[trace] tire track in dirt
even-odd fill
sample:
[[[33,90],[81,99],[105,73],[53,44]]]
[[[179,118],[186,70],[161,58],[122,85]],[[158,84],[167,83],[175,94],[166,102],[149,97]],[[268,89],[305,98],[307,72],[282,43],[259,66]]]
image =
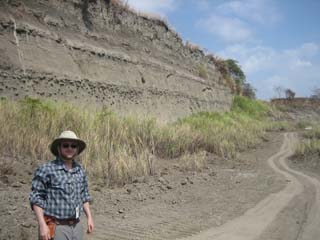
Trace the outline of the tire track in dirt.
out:
[[[312,240],[319,239],[320,233],[319,222],[320,224],[320,182],[316,179],[289,168],[285,161],[293,152],[293,147],[297,140],[296,134],[291,133],[287,133],[281,148],[278,153],[269,158],[268,162],[272,169],[286,178],[288,183],[286,187],[278,193],[272,194],[257,204],[254,208],[250,209],[241,216],[230,221],[220,227],[209,229],[198,234],[187,238],[183,238],[183,240],[256,240],[269,225],[276,220],[278,214],[297,196],[303,193],[304,188],[311,185],[316,193],[314,199],[312,196],[309,204],[312,206],[306,215],[305,223],[301,228],[299,235],[294,239],[301,240]]]
[[[117,223],[103,214],[97,215],[95,221],[99,223],[93,236],[87,239],[129,240],[137,240],[146,239],[153,240],[170,239],[193,240],[256,240],[261,238],[263,233],[264,239],[275,239],[316,240],[320,234],[320,230],[319,226],[320,220],[320,185],[319,181],[300,172],[291,169],[286,165],[286,160],[293,152],[293,147],[297,139],[296,135],[292,133],[284,134],[284,140],[279,151],[268,159],[268,163],[274,171],[285,178],[287,182],[286,186],[280,191],[271,194],[262,200],[254,207],[248,210],[242,215],[218,227],[208,229],[209,225],[204,221],[207,230],[205,230],[199,233],[199,227],[195,223],[199,217],[194,217],[194,221],[189,219],[191,215],[186,215],[188,219],[182,218],[179,214],[176,216],[165,214],[171,209],[163,208],[163,214],[159,212],[141,211],[137,210],[140,215],[136,215],[136,219],[130,219],[124,222],[120,221]],[[276,231],[275,224],[279,229],[283,228],[289,224],[281,226],[281,222],[278,217],[280,212],[290,211],[290,206],[296,206],[295,201],[305,197],[306,192],[308,196],[306,201],[308,206],[299,212],[302,220],[300,224],[296,224],[292,227],[296,227],[294,238],[274,238],[270,232]],[[198,208],[198,215],[206,207],[201,205]],[[290,218],[290,214],[285,214],[286,219]],[[210,204],[213,204],[210,197]],[[282,236],[280,231],[278,235]],[[309,191],[305,191],[307,187]]]
[[[303,212],[305,216],[303,224],[296,239],[299,240],[314,240],[320,238],[320,183],[318,179],[305,174],[296,170],[290,169],[282,158],[281,165],[286,167],[286,170],[294,175],[300,179],[303,183],[305,188],[308,188],[312,190],[303,194],[309,194],[304,198],[309,197],[307,207]],[[296,139],[291,137],[291,141],[295,144]]]
[[[149,229],[147,228],[143,228],[138,225],[124,226],[122,225],[115,228],[110,228],[106,227],[105,229],[97,229],[99,233],[96,232],[94,239],[100,239],[129,240],[127,239],[134,240],[146,239],[155,240],[172,239],[172,236],[185,237],[189,236],[195,232],[192,228],[192,225],[188,224],[178,223],[173,226],[170,222],[161,222]]]

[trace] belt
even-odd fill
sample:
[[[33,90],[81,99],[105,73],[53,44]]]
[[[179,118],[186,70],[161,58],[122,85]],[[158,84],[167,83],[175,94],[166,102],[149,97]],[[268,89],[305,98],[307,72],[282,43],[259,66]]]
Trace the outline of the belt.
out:
[[[67,219],[61,220],[55,219],[55,223],[58,225],[74,225],[78,223],[79,222],[81,221],[78,219]]]

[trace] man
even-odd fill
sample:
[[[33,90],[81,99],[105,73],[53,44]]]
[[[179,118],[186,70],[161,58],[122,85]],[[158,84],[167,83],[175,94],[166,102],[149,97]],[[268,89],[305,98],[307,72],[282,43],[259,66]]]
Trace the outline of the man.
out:
[[[86,147],[86,143],[77,137],[75,133],[71,131],[63,131],[60,136],[53,141],[50,147],[51,152],[56,156],[56,159],[39,167],[36,171],[32,183],[32,190],[29,197],[31,206],[36,216],[39,227],[39,239],[44,240],[49,240],[54,238],[56,240],[65,240],[69,239],[78,240],[83,239],[83,232],[79,217],[83,210],[87,218],[87,233],[93,233],[94,225],[89,205],[90,197],[88,190],[88,186],[86,174],[80,165],[75,161],[75,157],[81,153]]]

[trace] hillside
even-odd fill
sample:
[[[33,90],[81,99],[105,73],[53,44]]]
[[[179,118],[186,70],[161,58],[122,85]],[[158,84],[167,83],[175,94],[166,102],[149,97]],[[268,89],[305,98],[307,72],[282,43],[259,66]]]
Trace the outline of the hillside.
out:
[[[85,0],[74,0],[70,1],[56,0],[27,0],[23,1],[9,0],[0,2],[0,96],[15,99],[20,99],[27,96],[41,98],[60,99],[78,103],[90,104],[109,107],[119,113],[131,113],[150,114],[165,120],[171,120],[200,111],[225,111],[230,109],[232,96],[221,75],[216,69],[212,57],[207,56],[198,48],[188,43],[184,44],[180,36],[167,25],[164,21],[157,18],[137,13],[119,1],[97,0],[93,1]]]

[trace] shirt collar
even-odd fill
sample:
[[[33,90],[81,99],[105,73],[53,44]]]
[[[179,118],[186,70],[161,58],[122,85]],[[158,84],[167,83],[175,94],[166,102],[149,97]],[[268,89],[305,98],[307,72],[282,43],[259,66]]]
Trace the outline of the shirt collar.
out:
[[[79,169],[79,165],[74,159],[72,162],[72,169],[68,170],[64,164],[64,161],[60,158],[59,157],[56,159],[56,163],[59,170],[63,170],[62,169],[68,172],[69,171],[73,173],[73,172],[77,172]]]

